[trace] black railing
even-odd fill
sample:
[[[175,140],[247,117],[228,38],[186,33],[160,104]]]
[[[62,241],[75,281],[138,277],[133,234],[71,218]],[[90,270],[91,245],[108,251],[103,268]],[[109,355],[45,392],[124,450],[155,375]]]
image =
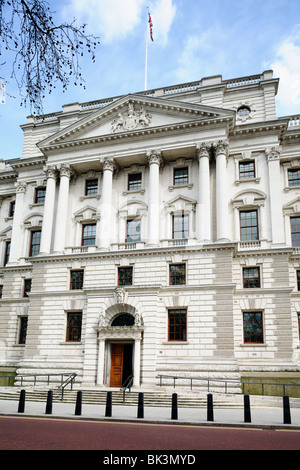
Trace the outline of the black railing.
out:
[[[169,385],[173,384],[174,390],[178,384],[177,380],[186,381],[188,382],[188,386],[183,383],[180,383],[179,387],[189,386],[191,391],[195,385],[195,383],[204,382],[206,384],[204,386],[208,393],[213,386],[218,388],[220,393],[230,394],[231,393],[237,393],[236,390],[238,387],[244,395],[245,393],[245,389],[250,387],[254,385],[257,385],[258,392],[260,389],[262,393],[252,393],[255,394],[264,396],[266,393],[266,386],[270,387],[272,386],[274,391],[274,387],[282,387],[282,394],[276,393],[268,393],[269,396],[281,396],[287,395],[287,387],[300,387],[300,384],[287,383],[267,382],[245,382],[239,381],[227,380],[204,378],[199,378],[183,376],[177,376],[171,375],[159,374],[159,385],[162,386],[163,384],[163,378],[169,379],[168,382],[163,385]],[[235,390],[230,392],[230,385],[233,385]],[[300,397],[299,393],[296,395]],[[291,396],[293,394],[288,394]]]
[[[38,385],[48,386],[52,383],[55,382],[57,387],[62,389],[62,398],[63,396],[63,391],[69,383],[72,391],[75,380],[77,373],[64,373],[62,374],[34,374],[14,375],[0,376],[0,380],[3,379],[7,381],[6,386],[10,386],[16,384],[21,387],[30,386],[35,387]],[[56,384],[60,382],[59,386]]]
[[[133,375],[130,375],[125,381],[120,390],[121,391],[123,392],[123,403],[125,403],[125,397],[126,389],[128,389],[130,393],[133,383]]]

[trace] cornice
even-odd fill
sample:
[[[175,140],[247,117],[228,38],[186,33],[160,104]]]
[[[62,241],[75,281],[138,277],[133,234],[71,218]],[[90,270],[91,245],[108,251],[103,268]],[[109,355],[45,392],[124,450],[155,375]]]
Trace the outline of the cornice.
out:
[[[260,134],[276,133],[281,139],[287,129],[288,124],[288,120],[276,120],[278,119],[270,121],[262,121],[244,124],[238,125],[233,128],[229,135],[229,137],[251,136],[255,136],[257,134],[262,135]]]

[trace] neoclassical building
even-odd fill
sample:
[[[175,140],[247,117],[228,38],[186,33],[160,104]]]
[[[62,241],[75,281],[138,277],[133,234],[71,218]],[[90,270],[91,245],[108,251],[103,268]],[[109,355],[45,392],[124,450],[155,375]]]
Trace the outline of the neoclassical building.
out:
[[[300,116],[276,116],[275,102],[279,81],[270,70],[258,75],[229,80],[216,75],[196,82],[85,103],[73,103],[50,115],[29,118],[23,126],[24,146],[21,158],[0,161],[0,285],[0,372],[15,371],[19,375],[33,373],[78,373],[77,382],[83,386],[118,387],[132,374],[134,387],[156,387],[159,374],[238,380],[244,374],[300,372],[299,339],[300,303]]]

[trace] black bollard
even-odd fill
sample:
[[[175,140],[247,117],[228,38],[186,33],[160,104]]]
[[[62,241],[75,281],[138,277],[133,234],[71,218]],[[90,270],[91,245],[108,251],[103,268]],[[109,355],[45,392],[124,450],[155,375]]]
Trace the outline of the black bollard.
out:
[[[82,391],[78,391],[77,394],[75,410],[75,415],[81,415],[82,411]]]
[[[208,394],[207,397],[207,421],[214,421],[213,408],[213,396],[212,394]]]
[[[52,390],[49,390],[47,394],[47,400],[45,414],[52,414],[52,404],[53,394]]]
[[[174,393],[172,395],[172,406],[171,419],[173,420],[177,420],[178,418],[177,398],[177,394],[175,393]]]
[[[144,418],[144,396],[142,392],[140,392],[138,396],[138,409],[137,418]]]
[[[291,418],[290,409],[289,396],[284,395],[283,398],[283,410],[284,424],[291,424]]]
[[[23,413],[25,409],[25,391],[23,388],[20,393],[18,409],[18,413]]]
[[[105,416],[107,417],[111,417],[112,415],[112,392],[107,392],[106,407]]]
[[[250,399],[249,395],[244,395],[244,422],[247,423],[251,423],[251,416],[250,403]]]

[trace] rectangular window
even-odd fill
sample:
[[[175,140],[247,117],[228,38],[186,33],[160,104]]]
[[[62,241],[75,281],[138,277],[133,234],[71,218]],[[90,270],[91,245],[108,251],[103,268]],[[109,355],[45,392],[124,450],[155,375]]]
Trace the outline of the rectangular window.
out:
[[[244,343],[263,343],[263,325],[262,312],[243,312],[244,332]]]
[[[170,285],[185,285],[186,283],[186,265],[184,264],[173,264],[169,266],[169,279]]]
[[[299,340],[300,338],[300,315],[298,312],[298,328]]]
[[[118,270],[118,285],[121,286],[128,285],[132,285],[133,281],[133,268],[131,267],[119,267]]]
[[[3,290],[3,286],[1,283],[0,288],[0,298],[2,298]]]
[[[172,238],[175,239],[184,239],[188,238],[189,230],[189,216],[186,214],[183,214],[179,215],[173,215],[172,222],[173,222],[172,233]]]
[[[246,288],[259,288],[260,286],[260,270],[257,266],[252,268],[243,268],[243,287]]]
[[[40,230],[38,231],[31,231],[30,249],[29,254],[30,257],[36,256],[39,254],[40,248],[41,235],[41,231]]]
[[[252,241],[257,240],[259,239],[258,228],[258,217],[257,210],[251,210],[249,211],[240,211],[240,225],[241,237],[241,241]]]
[[[96,241],[96,224],[87,224],[82,226],[82,246],[88,246],[95,245]]]
[[[83,288],[84,270],[75,270],[70,272],[70,289],[73,290],[81,289]]]
[[[35,198],[34,203],[39,204],[43,204],[45,201],[46,189],[45,187],[35,188]]]
[[[241,180],[255,178],[255,162],[253,161],[244,161],[239,163],[239,168],[240,178]]]
[[[297,270],[296,275],[297,273],[297,290],[300,291],[300,270]]]
[[[9,205],[9,217],[13,217],[14,216],[15,208],[15,201],[11,201]]]
[[[4,267],[9,262],[10,250],[11,245],[11,241],[6,241],[5,244],[4,262]]]
[[[128,177],[128,191],[141,190],[142,188],[142,174],[140,173],[136,173],[132,174],[129,174]]]
[[[187,313],[186,309],[173,309],[168,311],[168,341],[186,341],[187,337],[186,333],[187,329],[186,330],[187,320]]]
[[[140,241],[141,240],[140,235],[141,225],[141,221],[138,219],[128,219],[127,222],[126,239],[126,243],[135,243]]]
[[[293,247],[297,247],[300,246],[300,217],[291,217],[291,231],[292,245]]]
[[[98,193],[98,179],[88,179],[87,181],[86,179],[85,194],[86,196],[90,196],[97,195]]]
[[[23,298],[24,297],[28,297],[28,293],[31,291],[32,279],[25,279],[24,282]]]
[[[174,180],[173,182],[174,186],[188,184],[188,167],[184,167],[182,168],[174,168]]]
[[[288,172],[288,183],[290,187],[296,186],[300,186],[300,168],[296,168],[298,169],[289,169]]]
[[[18,344],[25,344],[26,340],[27,329],[28,321],[28,317],[20,317],[20,322],[19,339]]]
[[[66,341],[69,342],[80,342],[81,340],[82,318],[82,312],[68,312],[67,315],[67,328]]]

